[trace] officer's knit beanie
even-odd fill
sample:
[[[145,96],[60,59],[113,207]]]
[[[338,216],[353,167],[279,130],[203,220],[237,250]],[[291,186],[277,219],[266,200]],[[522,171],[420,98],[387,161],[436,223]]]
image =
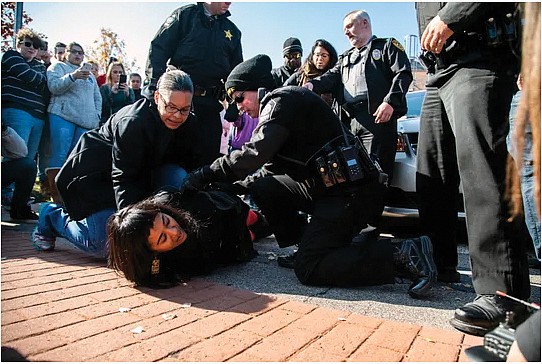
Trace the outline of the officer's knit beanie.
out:
[[[299,39],[291,37],[291,38],[286,39],[283,45],[283,56],[285,56],[288,54],[298,52],[302,54],[303,50],[302,49],[301,43]]]
[[[264,88],[271,90],[275,87],[275,83],[271,73],[272,65],[271,59],[266,55],[260,54],[237,65],[230,73],[225,84],[226,91],[230,97],[236,91],[255,91],[259,88]]]

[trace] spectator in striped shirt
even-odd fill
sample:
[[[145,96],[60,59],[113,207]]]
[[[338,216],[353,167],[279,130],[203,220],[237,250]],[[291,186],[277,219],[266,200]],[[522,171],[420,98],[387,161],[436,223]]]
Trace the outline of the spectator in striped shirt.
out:
[[[42,41],[36,32],[24,27],[16,34],[16,50],[9,50],[2,56],[1,65],[1,111],[2,121],[8,126],[15,130],[26,143],[28,150],[28,157],[33,159],[37,152],[46,116],[46,111],[49,100],[49,91],[47,86],[46,69],[43,63],[35,59],[39,49],[42,45]]]

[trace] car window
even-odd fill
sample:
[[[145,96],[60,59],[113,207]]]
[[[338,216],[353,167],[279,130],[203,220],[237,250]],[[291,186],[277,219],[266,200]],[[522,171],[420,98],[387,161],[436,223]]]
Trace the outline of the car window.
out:
[[[421,109],[424,97],[425,97],[425,91],[417,91],[415,92],[410,92],[406,94],[407,105],[408,109],[407,113],[407,117],[419,117],[421,113]]]

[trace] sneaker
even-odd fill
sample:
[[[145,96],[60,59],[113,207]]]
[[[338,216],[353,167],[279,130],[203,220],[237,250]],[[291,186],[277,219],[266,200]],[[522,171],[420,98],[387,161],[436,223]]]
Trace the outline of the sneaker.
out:
[[[483,336],[490,331],[496,328],[500,323],[505,321],[507,312],[513,312],[514,324],[514,328],[526,319],[528,315],[527,307],[521,303],[517,303],[508,299],[494,295],[478,295],[473,302],[469,302],[462,307],[455,310],[454,317],[450,320],[450,324],[458,330],[476,336]]]
[[[55,238],[52,238],[46,237],[38,233],[37,227],[33,230],[32,236],[32,240],[33,246],[36,250],[41,251],[50,251],[54,249],[55,247]]]
[[[28,208],[23,211],[20,211],[13,208],[10,209],[10,215],[11,221],[21,223],[35,223],[37,222],[39,218],[37,214],[28,206]]]

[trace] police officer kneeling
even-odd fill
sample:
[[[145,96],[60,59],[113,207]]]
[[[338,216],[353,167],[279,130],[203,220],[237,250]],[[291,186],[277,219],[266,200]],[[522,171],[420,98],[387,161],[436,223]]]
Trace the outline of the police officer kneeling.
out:
[[[251,139],[241,150],[215,160],[210,166],[205,166],[189,175],[184,187],[190,189],[200,189],[212,182],[234,182],[242,179],[265,164],[266,172],[249,186],[249,193],[267,219],[280,246],[300,244],[295,261],[295,273],[301,283],[309,285],[358,286],[394,283],[396,276],[413,280],[408,292],[413,298],[425,295],[436,280],[436,269],[432,255],[432,246],[429,238],[425,237],[394,243],[388,240],[373,241],[362,245],[351,244],[351,240],[359,230],[359,216],[363,215],[374,190],[380,182],[378,169],[369,158],[359,142],[357,146],[353,137],[342,125],[331,109],[318,95],[302,87],[282,87],[264,95],[261,88],[272,89],[271,61],[267,55],[259,55],[238,65],[230,74],[225,85],[230,98],[234,100],[240,110],[260,119]],[[308,223],[299,216],[299,210],[312,215]]]

